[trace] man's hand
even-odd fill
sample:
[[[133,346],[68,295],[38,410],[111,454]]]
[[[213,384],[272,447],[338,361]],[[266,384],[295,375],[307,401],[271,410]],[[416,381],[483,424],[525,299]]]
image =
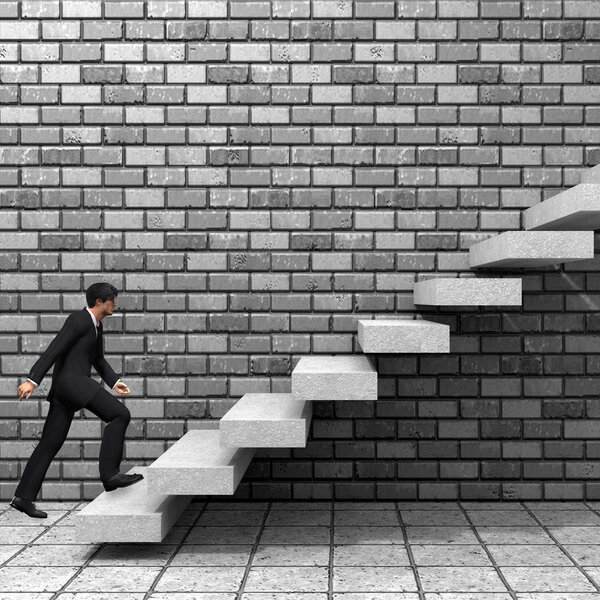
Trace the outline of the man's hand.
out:
[[[29,398],[31,395],[36,386],[34,386],[31,382],[27,381],[26,381],[18,387],[18,391],[19,399],[21,401],[26,394],[26,398]]]
[[[115,387],[115,389],[119,395],[124,396],[125,396],[130,393],[130,390],[126,384],[122,382],[119,382]]]

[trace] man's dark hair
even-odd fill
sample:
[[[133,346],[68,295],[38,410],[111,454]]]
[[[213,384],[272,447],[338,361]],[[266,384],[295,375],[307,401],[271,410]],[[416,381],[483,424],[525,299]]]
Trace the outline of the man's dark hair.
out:
[[[86,297],[87,303],[90,308],[94,307],[98,298],[103,302],[110,298],[116,298],[118,291],[113,285],[106,283],[94,283],[86,290]]]

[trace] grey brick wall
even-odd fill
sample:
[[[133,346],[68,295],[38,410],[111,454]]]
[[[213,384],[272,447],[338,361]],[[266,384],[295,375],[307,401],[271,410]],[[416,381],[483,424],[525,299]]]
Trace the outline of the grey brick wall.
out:
[[[292,368],[303,354],[358,352],[356,320],[374,315],[412,314],[412,281],[436,272],[454,276],[468,271],[468,246],[502,230],[520,229],[520,211],[579,182],[581,170],[600,162],[600,3],[594,0],[282,1],[0,2],[0,496],[9,498],[43,426],[50,372],[31,400],[18,402],[16,389],[70,312],[84,306],[84,289],[96,280],[108,280],[120,290],[119,313],[106,324],[107,359],[133,390],[124,465],[149,464],[189,428],[211,426],[246,392],[288,392]],[[450,356],[377,356],[381,397],[377,403],[319,403],[306,449],[261,451],[235,494],[240,499],[596,499],[600,497],[600,364],[599,271],[596,260],[569,266],[525,271],[523,308],[420,311],[425,317],[450,324],[453,336]],[[42,498],[89,498],[98,493],[97,468],[101,423],[83,410],[48,475]]]

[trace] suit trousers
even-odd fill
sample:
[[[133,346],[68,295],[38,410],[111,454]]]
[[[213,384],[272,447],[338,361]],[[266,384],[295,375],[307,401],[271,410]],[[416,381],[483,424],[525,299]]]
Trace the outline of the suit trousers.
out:
[[[50,464],[62,446],[68,433],[74,414],[80,408],[61,401],[55,396],[51,404],[43,429],[40,441],[30,456],[14,495],[21,498],[34,501],[41,487]],[[84,407],[105,422],[99,457],[100,480],[105,481],[119,472],[126,429],[130,421],[130,412],[119,400],[101,387]]]

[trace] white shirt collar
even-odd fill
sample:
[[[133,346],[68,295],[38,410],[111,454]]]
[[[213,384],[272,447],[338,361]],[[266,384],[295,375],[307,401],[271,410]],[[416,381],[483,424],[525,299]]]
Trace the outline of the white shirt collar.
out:
[[[86,307],[87,312],[88,311],[92,318],[94,323],[94,326],[97,327],[98,323],[95,316],[91,310],[90,311],[89,307]]]

